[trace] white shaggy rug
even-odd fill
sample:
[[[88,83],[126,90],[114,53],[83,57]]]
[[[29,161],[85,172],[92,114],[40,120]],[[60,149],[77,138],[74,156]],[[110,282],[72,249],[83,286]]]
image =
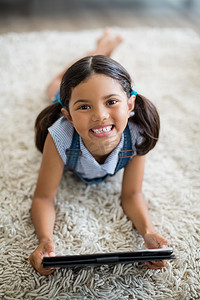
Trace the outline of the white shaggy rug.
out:
[[[144,195],[149,207],[153,222],[157,231],[165,237],[177,257],[176,261],[169,261],[163,270],[150,270],[143,264],[104,266],[93,268],[62,269],[47,277],[39,275],[29,264],[28,256],[36,247],[38,243],[30,217],[30,207],[42,155],[34,148],[34,121],[38,113],[47,103],[45,92],[46,84],[68,63],[92,49],[102,30],[75,32],[37,32],[21,34],[10,33],[0,36],[0,174],[0,208],[0,299],[35,299],[39,300],[52,299],[117,299],[200,299],[200,285],[199,281],[200,263],[200,238],[199,167],[200,160],[199,156],[200,84],[200,38],[193,31],[185,29],[151,29],[147,28],[125,29],[115,29],[114,31],[123,33],[125,38],[124,43],[114,52],[113,57],[123,64],[133,76],[136,89],[151,99],[158,107],[161,118],[161,134],[159,143],[154,150],[147,155],[146,171],[144,181]],[[87,186],[69,175],[65,175],[60,186],[56,201],[57,218],[54,233],[57,255],[117,251],[126,251],[144,248],[143,240],[123,213],[120,203],[121,172],[114,177],[97,186]]]

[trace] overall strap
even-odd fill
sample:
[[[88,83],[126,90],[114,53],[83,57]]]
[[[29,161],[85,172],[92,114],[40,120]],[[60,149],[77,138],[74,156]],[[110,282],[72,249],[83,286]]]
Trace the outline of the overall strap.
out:
[[[76,167],[78,160],[78,159],[82,154],[81,150],[80,149],[80,143],[79,136],[75,129],[74,130],[72,141],[70,148],[66,149],[65,154],[66,152],[67,160],[67,166],[69,169],[70,170],[74,171]]]
[[[115,171],[115,173],[121,169],[125,167],[131,158],[133,154],[131,138],[130,130],[128,124],[127,125],[124,131],[124,139],[123,150],[120,151],[118,155],[119,157],[119,158]]]

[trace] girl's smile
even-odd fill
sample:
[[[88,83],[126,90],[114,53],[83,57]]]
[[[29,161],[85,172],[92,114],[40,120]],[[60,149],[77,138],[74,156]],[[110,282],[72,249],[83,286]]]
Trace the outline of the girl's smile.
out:
[[[135,96],[132,96],[128,99],[126,94],[118,81],[102,74],[94,74],[86,80],[75,87],[72,90],[69,106],[70,115],[65,108],[61,110],[63,114],[72,124],[81,137],[86,147],[95,158],[107,155],[119,144],[122,134],[127,124],[130,113],[134,106]]]
[[[90,129],[90,130],[93,134],[95,136],[100,137],[104,137],[109,135],[113,129],[114,127],[114,125],[105,125],[103,126],[98,126],[95,128]]]

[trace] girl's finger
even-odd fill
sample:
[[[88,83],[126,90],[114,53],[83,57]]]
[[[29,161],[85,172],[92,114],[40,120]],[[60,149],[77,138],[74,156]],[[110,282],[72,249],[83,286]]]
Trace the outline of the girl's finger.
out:
[[[42,270],[39,270],[40,274],[43,275],[48,275],[52,274],[55,270],[55,268],[51,268],[43,269],[42,267]]]
[[[150,262],[145,262],[145,264],[146,264],[148,268],[153,269],[160,269],[164,267],[165,267],[166,263],[166,261],[148,261]]]
[[[157,266],[162,267],[164,267],[166,264],[166,260],[163,260],[159,261],[153,261],[152,263]]]

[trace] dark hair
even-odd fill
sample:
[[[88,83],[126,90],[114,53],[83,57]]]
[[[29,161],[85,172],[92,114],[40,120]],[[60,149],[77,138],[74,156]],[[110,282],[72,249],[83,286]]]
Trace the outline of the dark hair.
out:
[[[94,74],[103,74],[117,80],[129,98],[132,90],[132,82],[130,76],[124,67],[112,59],[102,55],[98,55],[94,56],[88,56],[79,60],[70,67],[63,76],[60,88],[60,97],[63,104],[69,112],[69,105],[72,89],[85,80]],[[158,113],[152,102],[140,94],[137,93],[134,110],[134,116],[130,117],[133,122],[138,125],[141,130],[141,135],[143,136],[143,140],[142,144],[136,146],[137,155],[144,155],[155,146],[159,136],[160,122]],[[44,109],[38,116],[35,123],[35,129],[36,133],[35,140],[36,146],[42,153],[45,140],[48,133],[48,128],[60,117],[61,103],[55,103]]]

